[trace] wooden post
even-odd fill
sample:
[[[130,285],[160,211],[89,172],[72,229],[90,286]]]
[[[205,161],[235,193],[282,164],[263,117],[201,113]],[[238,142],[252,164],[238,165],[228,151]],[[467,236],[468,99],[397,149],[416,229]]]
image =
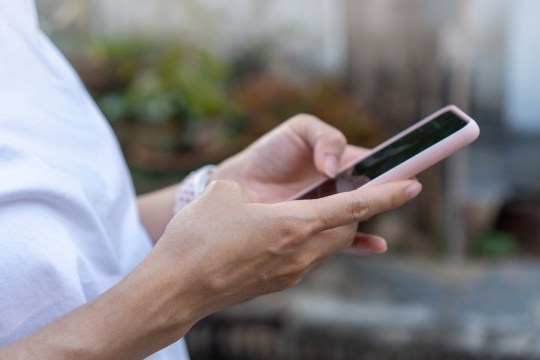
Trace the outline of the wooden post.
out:
[[[385,121],[384,128],[393,132],[449,103],[453,103],[468,111],[469,107],[470,83],[473,46],[473,2],[469,0],[413,0],[405,2],[396,0],[347,0],[347,9],[349,40],[350,84],[358,93],[368,113],[372,113]],[[413,224],[422,226],[432,240],[442,231],[444,235],[444,251],[447,258],[462,259],[467,247],[467,227],[464,211],[466,201],[468,156],[466,150],[451,157],[441,166],[437,166],[422,175],[425,191]],[[428,17],[438,14],[436,23],[429,21]]]
[[[443,204],[444,218],[444,234],[446,258],[451,261],[459,261],[463,259],[467,250],[468,230],[465,214],[467,197],[468,159],[468,150],[464,149],[446,160],[444,170],[444,200]],[[470,107],[470,90],[473,53],[473,27],[474,17],[470,0],[459,0],[456,5],[460,8],[457,13],[456,22],[449,33],[445,34],[443,41],[448,62],[449,76],[449,102],[454,103],[467,112]]]

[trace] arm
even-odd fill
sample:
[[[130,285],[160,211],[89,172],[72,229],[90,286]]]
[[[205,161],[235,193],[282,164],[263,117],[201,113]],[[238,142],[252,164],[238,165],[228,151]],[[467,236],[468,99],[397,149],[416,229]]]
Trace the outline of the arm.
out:
[[[172,218],[176,193],[178,185],[173,185],[157,191],[138,196],[137,201],[141,220],[152,239],[156,243],[163,233],[165,228]]]
[[[121,282],[93,301],[77,309],[38,331],[0,350],[0,359],[16,359],[141,359],[181,338],[197,320],[213,312],[258,296],[293,286],[309,271],[332,253],[350,245],[354,240],[356,222],[364,220],[380,212],[399,206],[419,193],[421,187],[416,181],[410,180],[360,189],[346,194],[339,194],[322,199],[272,204],[262,204],[258,195],[230,181],[213,182],[199,198],[174,217],[161,238],[147,258]]]
[[[186,333],[197,318],[195,307],[189,307],[187,302],[178,301],[173,305],[183,310],[177,312],[173,318],[172,304],[168,303],[175,295],[184,294],[183,298],[189,299],[187,289],[180,288],[182,282],[172,283],[171,269],[164,270],[162,262],[153,260],[155,256],[151,255],[125,279],[95,300],[71,312],[49,325],[5,348],[0,350],[0,359],[141,359],[163,348]]]
[[[162,235],[166,225],[170,221],[174,214],[192,201],[203,192],[206,186],[210,182],[210,177],[215,166],[208,165],[193,172],[188,176],[178,185],[172,186],[147,194],[138,197],[139,213],[143,224],[151,236],[155,244],[161,235]]]

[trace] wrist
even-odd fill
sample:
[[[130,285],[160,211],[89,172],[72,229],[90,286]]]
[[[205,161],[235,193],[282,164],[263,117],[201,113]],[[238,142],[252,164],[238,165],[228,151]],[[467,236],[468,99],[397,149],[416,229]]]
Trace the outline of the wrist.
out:
[[[98,338],[94,339],[94,345],[112,349],[116,348],[127,354],[126,349],[132,349],[147,356],[160,350],[181,339],[202,316],[197,302],[193,300],[188,284],[183,281],[178,258],[164,250],[158,243],[146,258],[130,273],[119,283],[103,295],[93,306],[103,311],[95,311],[105,316],[101,320],[101,327],[109,329],[108,333],[95,332]]]
[[[212,173],[216,167],[215,165],[207,165],[191,173],[181,182],[176,191],[174,208],[173,212],[176,214],[184,207],[199,196],[204,190],[211,179]]]

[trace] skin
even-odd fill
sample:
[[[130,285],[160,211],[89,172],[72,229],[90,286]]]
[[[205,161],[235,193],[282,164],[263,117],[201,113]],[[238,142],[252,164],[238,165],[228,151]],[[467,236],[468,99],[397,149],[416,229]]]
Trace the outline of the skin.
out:
[[[335,176],[340,165],[366,151],[365,149],[348,145],[345,137],[341,132],[315,117],[307,114],[300,114],[288,120],[238,154],[218,165],[214,172],[211,180],[233,180],[259,194],[263,202],[279,202],[289,198],[305,187],[322,178]],[[138,201],[142,221],[155,242],[159,239],[172,216],[171,210],[174,205],[174,195],[178,188],[174,185],[139,197]],[[346,250],[351,253],[378,253],[386,250],[386,242],[378,236],[367,234],[357,234],[354,246]]]
[[[339,132],[313,117],[303,115],[292,119],[260,139],[247,149],[218,166],[213,174],[213,180],[202,195],[172,218],[174,188],[169,188],[140,198],[141,219],[157,243],[149,255],[123,280],[96,299],[70,312],[61,318],[0,351],[0,359],[141,359],[178,340],[200,319],[214,312],[264,294],[282,290],[295,285],[310,271],[333,253],[352,246],[372,252],[384,251],[386,247],[384,240],[375,236],[355,233],[356,223],[384,211],[398,207],[418,194],[422,187],[414,179],[370,187],[315,200],[280,202],[323,174],[334,176],[340,160],[359,149],[347,147],[344,137]]]

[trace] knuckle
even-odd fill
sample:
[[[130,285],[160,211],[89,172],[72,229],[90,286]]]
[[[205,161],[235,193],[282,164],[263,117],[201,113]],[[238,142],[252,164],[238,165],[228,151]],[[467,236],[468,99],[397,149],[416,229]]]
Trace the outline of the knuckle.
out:
[[[339,131],[335,131],[331,133],[332,139],[336,144],[345,145],[347,144],[347,140],[344,134]]]
[[[350,202],[349,209],[352,219],[358,221],[367,219],[371,216],[372,206],[371,202],[365,197],[362,197],[356,201]]]
[[[300,113],[296,115],[292,118],[298,121],[309,121],[307,122],[314,121],[320,121],[317,117],[311,114],[307,113]]]
[[[303,254],[299,254],[292,262],[291,265],[291,269],[293,274],[299,275],[305,272],[307,268],[311,265],[312,261],[311,257],[304,253],[301,253]]]
[[[399,207],[402,203],[402,198],[399,193],[393,193],[390,198],[390,207],[391,209]]]
[[[305,113],[300,113],[291,118],[291,123],[297,125],[307,125],[316,122],[320,122],[322,121],[313,115]]]
[[[318,130],[314,138],[315,142],[323,138],[330,143],[343,146],[347,144],[347,139],[343,133],[337,129],[333,127],[321,119],[313,115],[304,113],[300,113],[291,118],[291,125],[306,128],[311,127],[315,125]]]
[[[207,188],[211,191],[237,191],[241,189],[241,185],[236,182],[231,180],[215,180],[208,184]]]
[[[282,243],[282,247],[295,247],[303,243],[310,233],[309,228],[305,222],[300,220],[298,222],[294,219],[287,219],[283,221],[282,220],[280,226],[277,227],[279,237]]]
[[[292,244],[297,244],[295,243],[299,242],[302,237],[302,235],[297,226],[292,226],[294,225],[289,223],[280,227],[278,233],[279,237],[281,240],[282,247],[288,247]]]
[[[334,220],[335,215],[332,210],[324,207],[314,207],[309,218],[304,219],[304,226],[307,230],[308,234],[313,235],[319,232],[323,229],[329,229],[335,227]]]

